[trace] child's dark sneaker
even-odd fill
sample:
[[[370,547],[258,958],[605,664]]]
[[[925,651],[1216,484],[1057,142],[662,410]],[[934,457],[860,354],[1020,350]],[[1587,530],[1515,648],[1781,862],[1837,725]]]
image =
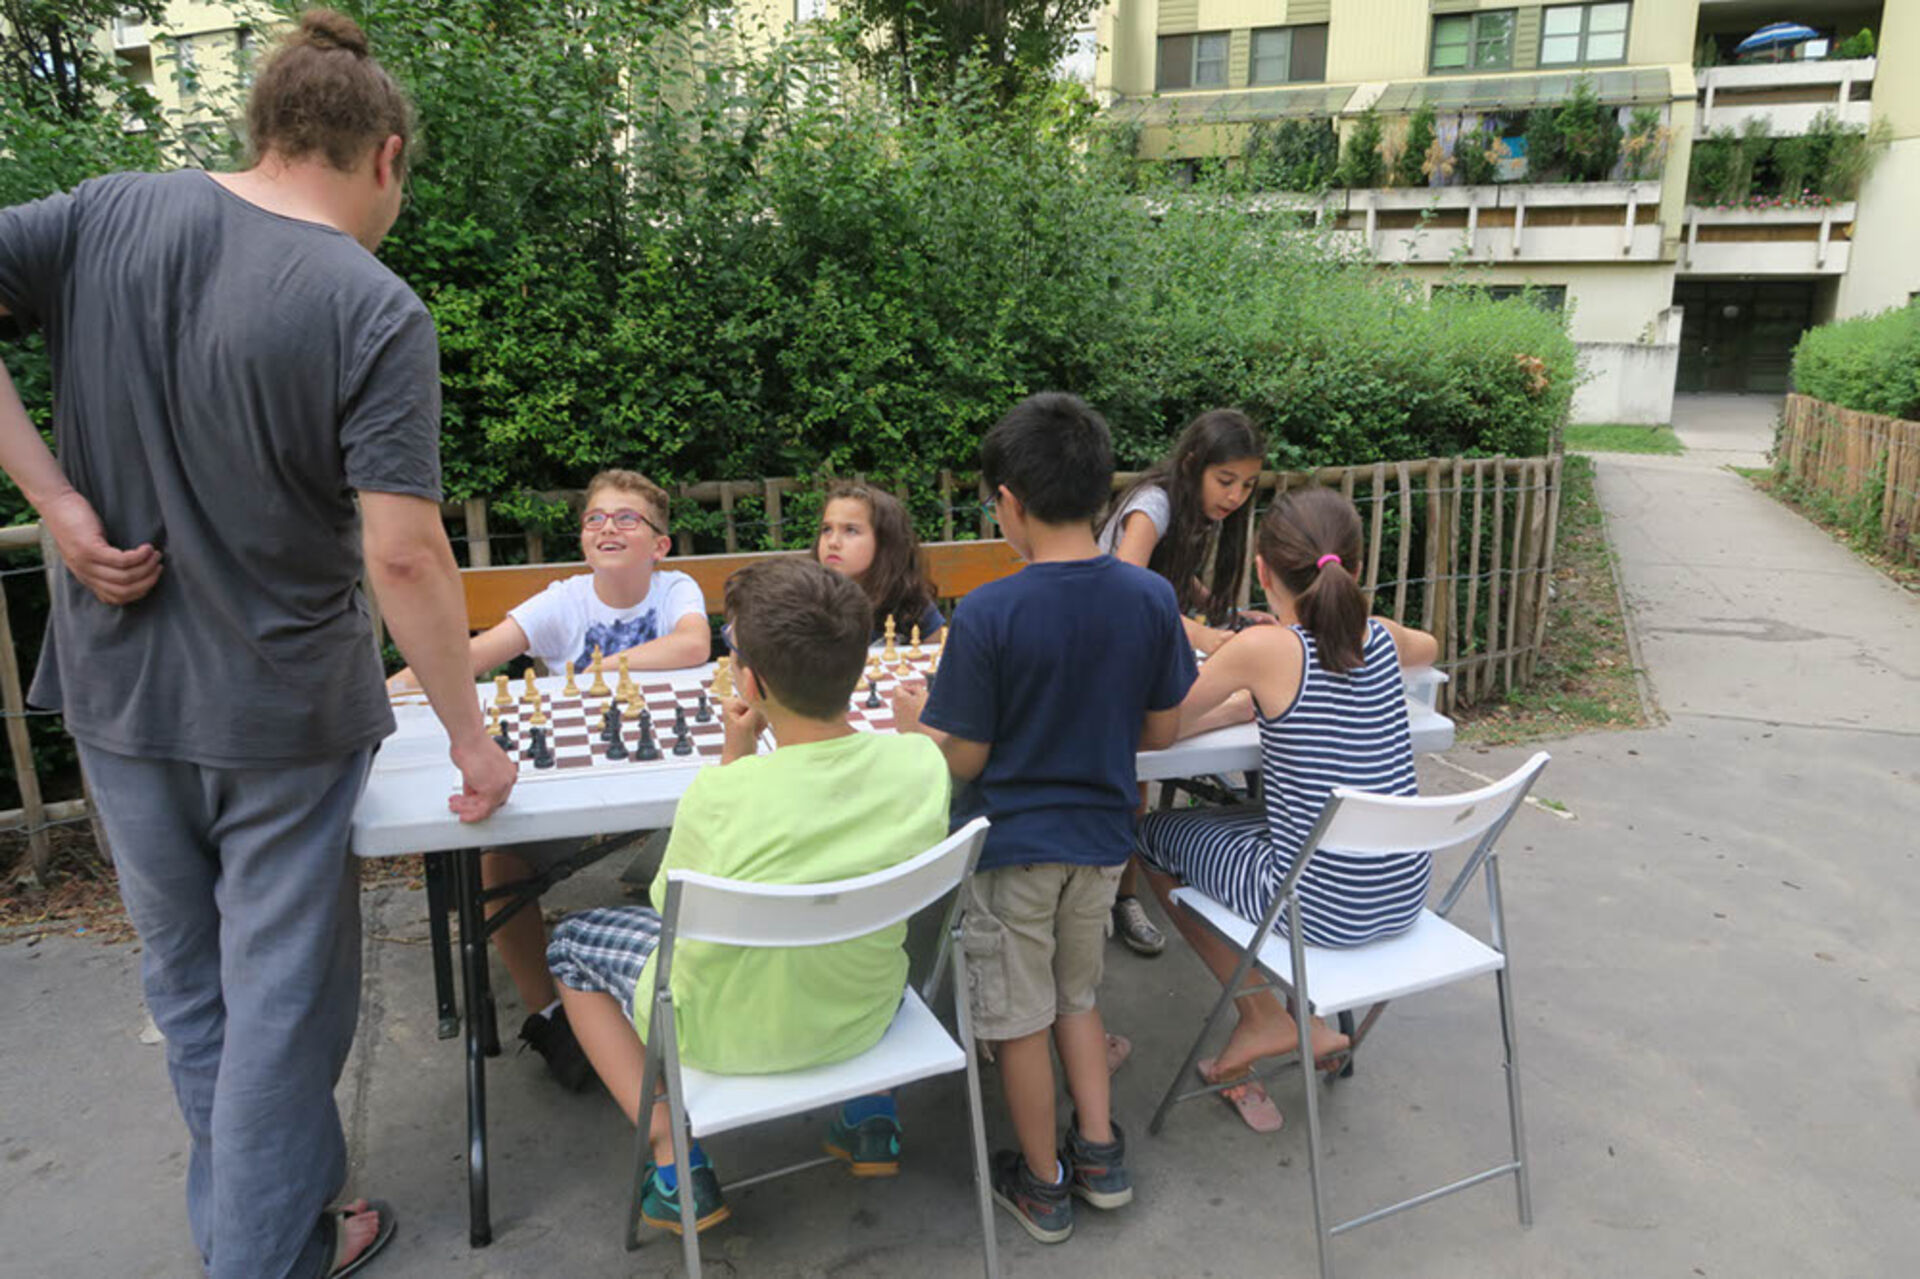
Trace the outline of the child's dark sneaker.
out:
[[[549,1017],[536,1012],[528,1016],[519,1033],[519,1038],[544,1058],[551,1075],[571,1092],[582,1091],[593,1078],[592,1067],[571,1029],[564,1008],[559,1008]]]
[[[1087,1141],[1079,1132],[1076,1121],[1068,1130],[1065,1148],[1059,1157],[1067,1171],[1070,1191],[1094,1207],[1105,1210],[1115,1209],[1130,1203],[1133,1197],[1130,1176],[1124,1165],[1125,1138],[1118,1123],[1112,1125],[1114,1138],[1110,1143],[1098,1144]]]
[[[992,1162],[992,1189],[995,1200],[1013,1215],[1034,1239],[1043,1243],[1062,1243],[1072,1236],[1073,1229],[1073,1205],[1067,1181],[1051,1186],[1034,1177],[1023,1156],[1017,1149],[996,1152]]]
[[[667,1190],[661,1180],[660,1169],[650,1162],[646,1168],[641,1212],[642,1220],[655,1227],[678,1235],[683,1233],[678,1188]],[[724,1202],[717,1176],[709,1164],[703,1161],[692,1166],[691,1173],[694,1189],[696,1234],[729,1219],[731,1210]]]
[[[853,1176],[861,1178],[892,1177],[900,1170],[901,1130],[896,1118],[885,1115],[873,1115],[856,1124],[847,1124],[843,1114],[836,1111],[825,1142],[825,1152],[847,1164]]]

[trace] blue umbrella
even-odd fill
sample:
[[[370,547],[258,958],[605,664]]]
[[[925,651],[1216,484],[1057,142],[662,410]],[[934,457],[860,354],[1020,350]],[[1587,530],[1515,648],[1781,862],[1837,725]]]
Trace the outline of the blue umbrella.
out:
[[[1819,38],[1819,32],[1800,23],[1780,22],[1764,26],[1741,42],[1735,49],[1736,55],[1751,53],[1767,49],[1784,47]]]

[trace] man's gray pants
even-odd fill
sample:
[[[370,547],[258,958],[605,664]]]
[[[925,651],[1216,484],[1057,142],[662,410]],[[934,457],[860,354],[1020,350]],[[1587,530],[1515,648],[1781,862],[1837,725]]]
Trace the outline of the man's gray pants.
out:
[[[316,1279],[328,1266],[319,1214],[345,1186],[347,1149],[333,1094],[356,1028],[361,968],[358,876],[348,849],[349,822],[369,771],[370,749],[317,764],[272,768],[213,768],[176,760],[131,758],[82,744],[81,757],[114,855],[122,898],[143,943],[143,979],[149,1011],[165,1036],[170,1077],[191,1139],[187,1194],[191,1233],[213,1279]]]

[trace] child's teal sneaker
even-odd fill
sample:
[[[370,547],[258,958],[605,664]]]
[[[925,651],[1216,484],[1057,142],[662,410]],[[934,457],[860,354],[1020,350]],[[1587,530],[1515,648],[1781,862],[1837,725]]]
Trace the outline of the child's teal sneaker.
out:
[[[853,1176],[861,1178],[893,1177],[900,1170],[901,1130],[896,1118],[889,1115],[873,1115],[856,1124],[849,1124],[842,1113],[837,1111],[830,1125],[825,1144],[826,1153],[847,1164]]]
[[[658,1166],[650,1162],[646,1168],[641,1213],[642,1219],[650,1225],[677,1235],[683,1234],[678,1188],[670,1190],[663,1184]],[[710,1165],[703,1160],[691,1169],[695,1200],[694,1209],[697,1234],[730,1218],[730,1208],[725,1204],[718,1179]]]

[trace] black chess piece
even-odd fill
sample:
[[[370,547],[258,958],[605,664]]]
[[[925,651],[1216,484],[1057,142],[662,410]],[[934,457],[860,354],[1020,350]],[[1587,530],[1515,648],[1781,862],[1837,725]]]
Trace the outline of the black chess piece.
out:
[[[541,727],[536,726],[530,729],[530,754],[535,768],[544,770],[555,767],[555,759],[547,743],[545,732]]]
[[[654,739],[651,713],[643,708],[639,720],[639,739],[633,752],[634,758],[641,761],[654,761],[661,758],[661,753]]]
[[[516,749],[516,743],[512,734],[512,720],[502,719],[497,722],[499,730],[494,739],[503,751],[511,753]]]
[[[689,726],[684,705],[677,705],[674,724],[675,739],[671,749],[676,756],[690,755],[693,749]]]
[[[609,744],[618,738],[619,708],[617,702],[609,702],[603,711],[602,720],[599,736],[601,741]]]
[[[706,689],[698,689],[698,698],[694,719],[700,723],[707,723],[711,721],[712,714]]]
[[[610,704],[606,713],[606,758],[613,760],[623,760],[629,757],[629,751],[624,742],[623,731],[623,718],[619,704]]]
[[[883,702],[877,690],[877,681],[871,677],[868,681],[869,693],[863,704],[866,709],[877,709],[883,707]]]

